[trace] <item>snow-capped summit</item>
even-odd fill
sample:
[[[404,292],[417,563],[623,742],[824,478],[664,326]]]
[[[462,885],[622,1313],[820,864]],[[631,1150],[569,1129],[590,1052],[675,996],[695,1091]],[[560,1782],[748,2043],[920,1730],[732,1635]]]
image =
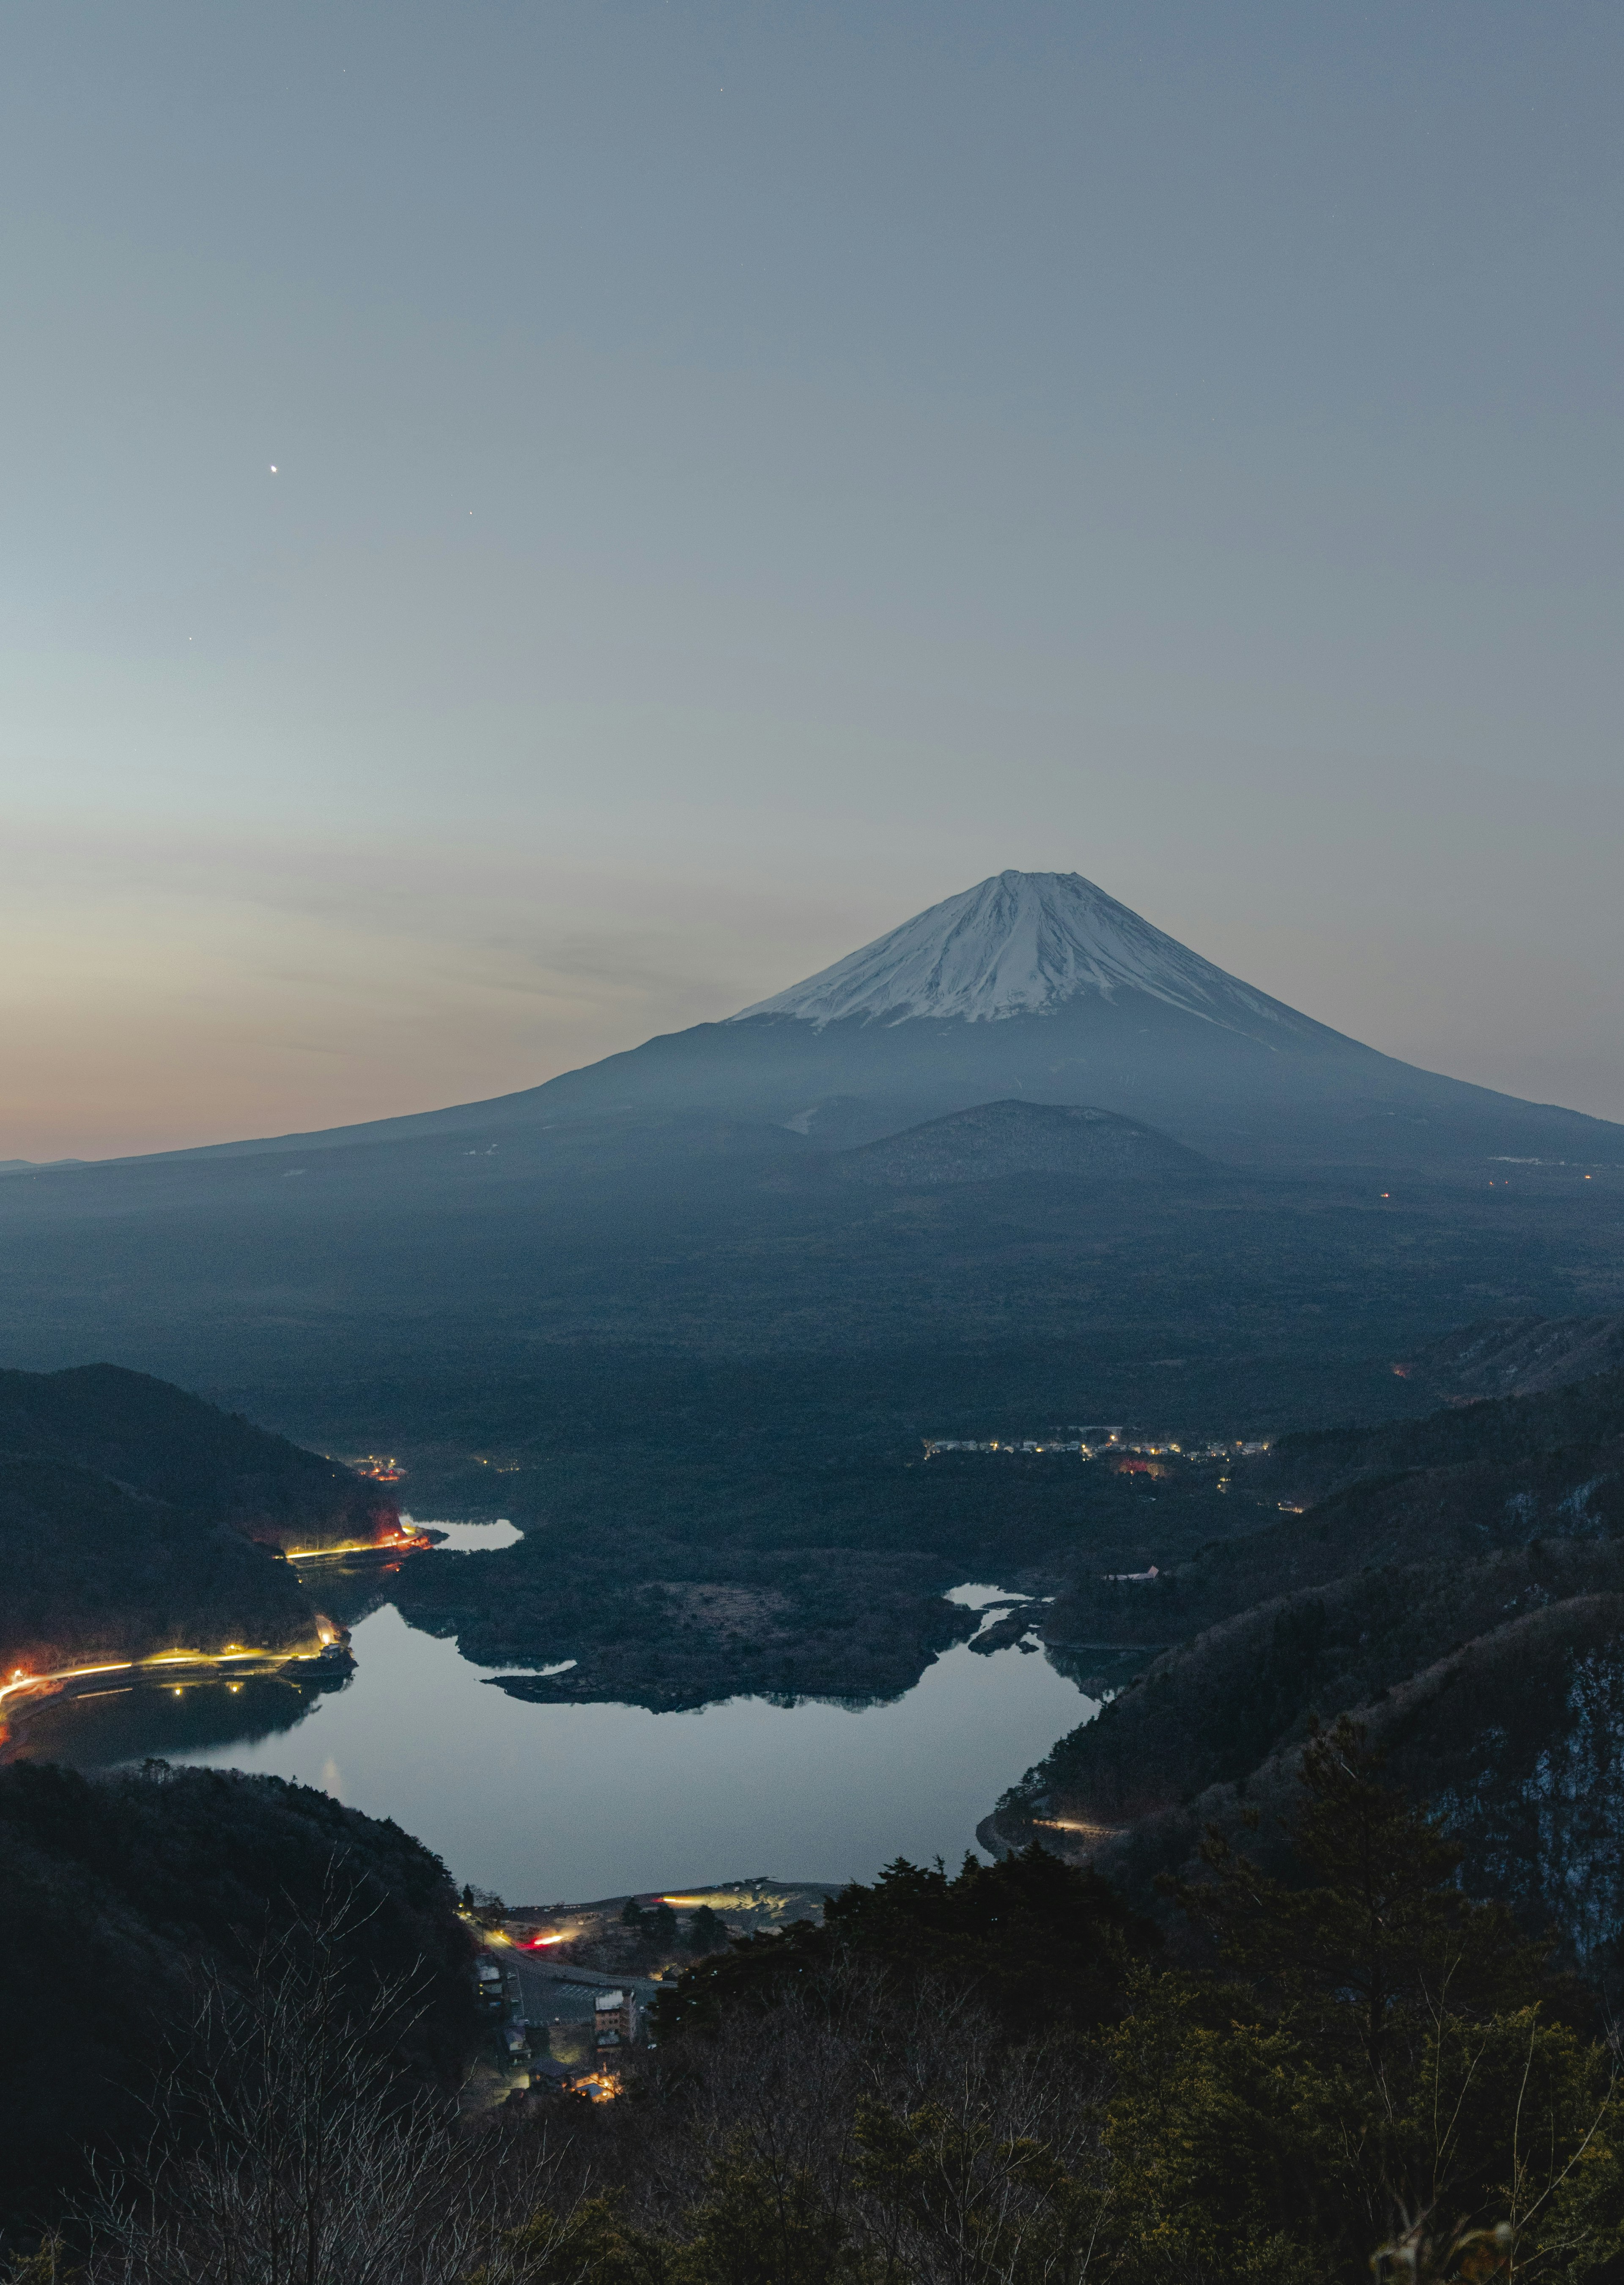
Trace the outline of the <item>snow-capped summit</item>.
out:
[[[506,1097],[338,1131],[224,1146],[226,1154],[459,1136],[533,1135],[549,1155],[571,1130],[593,1165],[643,1151],[649,1160],[762,1152],[781,1168],[799,1151],[837,1153],[888,1136],[929,1129],[904,1155],[911,1181],[952,1161],[953,1181],[1101,1174],[1106,1118],[1166,1139],[1154,1163],[1170,1180],[1189,1173],[1178,1146],[1226,1163],[1299,1170],[1357,1166],[1386,1178],[1399,1166],[1480,1166],[1484,1157],[1624,1161],[1623,1129],[1565,1111],[1527,1103],[1401,1064],[1301,1014],[1204,960],[1077,874],[1008,870],[933,907],[819,973],[726,1019],[666,1034]],[[1153,1160],[1149,1144],[1127,1151],[1142,1167]],[[1078,1110],[1077,1122],[1026,1114]]]
[[[802,983],[741,1010],[732,1021],[764,1017],[793,1017],[822,1026],[853,1017],[890,1025],[918,1017],[987,1021],[1053,1011],[1064,1002],[1085,996],[1112,1000],[1124,992],[1143,993],[1182,1011],[1223,1025],[1263,1022],[1308,1031],[1305,1019],[1194,954],[1079,874],[1005,871],[928,909]]]

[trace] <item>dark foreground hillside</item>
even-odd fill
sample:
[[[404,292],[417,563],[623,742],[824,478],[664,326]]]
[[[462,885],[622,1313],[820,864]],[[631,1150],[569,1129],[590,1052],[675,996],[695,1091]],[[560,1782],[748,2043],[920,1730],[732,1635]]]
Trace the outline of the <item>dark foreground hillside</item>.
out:
[[[740,1940],[694,1967],[657,2003],[655,2043],[619,2052],[619,2099],[593,2103],[540,2078],[526,2100],[477,2117],[433,2093],[438,2060],[365,2040],[366,1991],[329,1980],[319,2008],[249,2007],[254,2042],[154,2111],[155,2131],[28,2270],[30,2285],[79,2265],[86,2285],[241,2280],[323,2285],[1390,2285],[1503,2276],[1615,2285],[1624,2242],[1624,2107],[1592,1992],[1554,1974],[1502,1910],[1463,1893],[1448,1841],[1377,1777],[1355,1733],[1344,1729],[1306,1754],[1290,1810],[1285,1880],[1215,1848],[1185,1902],[1202,1965],[1172,1966],[1155,1930],[1104,1881],[1035,1849],[989,1868],[891,1865],[877,1882],[832,1897],[822,1922]],[[416,1873],[397,1835],[388,1909]]]
[[[252,1991],[275,1961],[326,1924],[335,1992],[361,2010],[380,1984],[404,1978],[417,1996],[389,2044],[394,2067],[404,2085],[456,2085],[475,2031],[469,1945],[443,1865],[412,1838],[310,1789],[268,1779],[149,1764],[145,1772],[90,1780],[66,1770],[25,1763],[0,1772],[0,2218],[14,2226],[51,2216],[88,2187],[84,2153],[138,2147],[149,2120],[144,2108],[175,2057],[195,2050],[203,2014]]]
[[[1081,1582],[1050,1612],[1047,1632],[1107,1642],[1128,1635],[1173,1644],[1093,1723],[1066,1737],[1001,1806],[992,1829],[1008,1845],[1037,1831],[1126,1879],[1132,1895],[1149,1898],[1155,1873],[1189,1865],[1209,1821],[1234,1826],[1255,1808],[1269,1817],[1291,1789],[1296,1755],[1314,1724],[1352,1715],[1416,1795],[1446,1814],[1474,1886],[1514,1905],[1526,1925],[1557,1928],[1571,1959],[1604,1976],[1616,1974],[1624,1912],[1624,1374],[1611,1373],[1541,1394],[1454,1408],[1419,1421],[1283,1438],[1254,1472],[1288,1507],[1269,1527],[1208,1548],[1150,1581]]]

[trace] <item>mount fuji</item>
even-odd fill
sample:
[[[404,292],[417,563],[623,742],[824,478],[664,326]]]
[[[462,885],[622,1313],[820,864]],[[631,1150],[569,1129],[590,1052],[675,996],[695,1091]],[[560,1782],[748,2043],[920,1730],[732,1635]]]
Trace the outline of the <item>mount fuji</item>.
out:
[[[740,1012],[734,1024],[771,1017],[808,1021],[818,1029],[854,1018],[892,1025],[915,1019],[997,1020],[1055,1013],[1067,1001],[1137,993],[1204,1020],[1251,1032],[1261,1024],[1306,1035],[1321,1029],[1188,950],[1078,874],[1032,874],[1008,870],[937,905],[804,982]]]
[[[1624,1128],[1566,1110],[1534,1103],[1421,1070],[1367,1048],[1236,978],[1165,934],[1079,874],[1005,870],[932,907],[808,978],[717,1022],[663,1036],[529,1090],[483,1103],[277,1142],[216,1146],[213,1153],[371,1142],[524,1127],[639,1129],[694,1116],[775,1129],[823,1149],[856,1145],[979,1104],[1008,1100],[1097,1108],[1149,1126],[1218,1160],[1261,1167],[1459,1166],[1497,1156],[1624,1163]]]

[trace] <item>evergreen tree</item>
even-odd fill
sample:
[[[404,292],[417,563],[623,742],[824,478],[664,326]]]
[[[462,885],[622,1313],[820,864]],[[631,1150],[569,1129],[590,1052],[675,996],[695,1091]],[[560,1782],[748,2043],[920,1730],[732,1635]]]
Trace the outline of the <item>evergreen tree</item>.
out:
[[[844,2233],[837,2215],[823,2202],[811,2172],[753,2151],[741,2137],[712,2169],[707,2197],[684,2218],[690,2234],[671,2265],[673,2285],[831,2285],[847,2273]]]
[[[1290,1828],[1292,1850],[1306,1881],[1294,1885],[1272,1879],[1211,1832],[1201,1852],[1214,1877],[1210,1885],[1180,1888],[1181,1901],[1215,1930],[1221,1957],[1267,1999],[1277,2016],[1338,2065],[1359,2056],[1372,2079],[1380,2084],[1447,2014],[1478,2022],[1554,1996],[1543,1966],[1549,1946],[1526,1940],[1502,1904],[1474,1903],[1454,1882],[1463,1856],[1439,1824],[1378,1781],[1379,1764],[1357,1726],[1345,1719],[1313,1737],[1301,1757],[1299,1776],[1306,1798]]]
[[[1526,1940],[1502,1905],[1472,1902],[1454,1883],[1461,1856],[1440,1824],[1382,1784],[1359,1727],[1345,1720],[1311,1739],[1299,1763],[1305,1802],[1289,1830],[1303,1883],[1274,1880],[1212,1832],[1203,1848],[1211,1879],[1175,1892],[1214,1933],[1224,1964],[1243,1979],[1250,2008],[1221,1992],[1187,2006],[1189,2063],[1174,2074],[1187,2104],[1204,2073],[1193,2067],[1205,2042],[1208,2066],[1227,2084],[1243,2049],[1270,2053],[1274,2085],[1286,2096],[1275,2139],[1283,2197],[1277,2216],[1318,2214],[1327,2261],[1353,2276],[1379,2246],[1378,2274],[1447,2277],[1493,2274],[1503,2254],[1520,2273],[1582,2274],[1620,2241],[1608,2207],[1621,2187],[1615,2148],[1620,2115],[1605,2057],[1561,2019],[1573,1994],[1544,1968],[1549,1946]],[[1265,2106],[1259,2092],[1236,2104],[1232,2087],[1221,2097],[1238,2152]],[[1125,2050],[1142,2047],[1165,1993],[1125,2027]],[[1226,2057],[1208,2036],[1226,2014],[1230,2017]]]
[[[726,1951],[729,1941],[726,1926],[710,1904],[701,1904],[694,1912],[690,1920],[687,1936],[687,1950],[695,1959],[710,1956]]]

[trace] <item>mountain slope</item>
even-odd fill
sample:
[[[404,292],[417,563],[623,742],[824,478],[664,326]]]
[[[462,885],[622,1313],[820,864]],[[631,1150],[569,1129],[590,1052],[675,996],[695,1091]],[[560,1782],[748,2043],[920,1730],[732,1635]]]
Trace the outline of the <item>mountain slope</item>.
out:
[[[1624,1164],[1624,1129],[1422,1071],[1367,1048],[1240,981],[1168,937],[1079,875],[1005,872],[932,907],[818,974],[726,1019],[665,1036],[504,1098],[365,1125],[177,1154],[189,1159],[293,1150],[400,1144],[443,1136],[477,1149],[521,1130],[561,1130],[606,1120],[627,1132],[687,1117],[789,1132],[820,1148],[854,1144],[999,1098],[1091,1106],[1140,1121],[1221,1161],[1267,1166],[1480,1167],[1485,1158]],[[12,1177],[29,1189],[73,1176],[65,1171]],[[651,1158],[667,1147],[663,1137],[649,1136]]]
[[[1463,1402],[1492,1396],[1532,1394],[1624,1367],[1624,1316],[1614,1315],[1566,1318],[1525,1317],[1479,1321],[1454,1331],[1420,1352],[1399,1370],[1425,1392]]]
[[[391,1822],[372,1818],[311,1788],[235,1771],[169,1769],[161,1762],[90,1780],[65,1769],[27,1764],[0,1771],[0,2011],[10,2067],[0,2079],[0,2230],[8,2250],[31,2244],[71,2196],[81,2213],[96,2189],[91,2156],[108,2168],[114,2150],[144,2152],[164,2114],[161,2084],[181,2059],[198,2080],[231,2052],[221,2020],[241,1995],[274,1989],[281,1962],[308,1958],[309,1930],[324,1926],[337,2003],[364,2006],[385,1978],[413,1993],[385,2033],[404,2085],[455,2089],[479,2031],[468,1963],[472,1947],[443,1863]],[[45,2265],[20,2263],[24,2277]]]
[[[1312,1725],[1349,1712],[1366,1726],[1408,1789],[1451,1818],[1478,1891],[1503,1894],[1536,1924],[1554,1922],[1581,1961],[1617,1936],[1624,1899],[1624,1374],[1616,1372],[1542,1395],[1495,1401],[1377,1429],[1286,1438],[1257,1468],[1269,1485],[1329,1474],[1328,1496],[1257,1533],[1214,1544],[1141,1586],[1096,1579],[1059,1598],[1043,1625],[1051,1640],[1148,1639],[1173,1643],[1098,1719],[1065,1737],[999,1810],[996,1838],[1016,1846],[1033,1831],[1149,1890],[1154,1873],[1188,1864],[1208,1821],[1236,1827],[1247,1808],[1273,1808],[1289,1794],[1296,1755]]]
[[[0,1370],[0,1455],[90,1471],[137,1499],[228,1527],[264,1545],[313,1547],[388,1536],[397,1523],[397,1507],[388,1495],[346,1466],[301,1448],[160,1379],[106,1363],[44,1374]]]
[[[381,1538],[398,1526],[394,1503],[349,1470],[146,1375],[100,1364],[50,1374],[0,1371],[0,1670],[45,1673],[66,1665],[238,1645],[290,1649],[314,1638],[318,1614],[281,1549]]]

